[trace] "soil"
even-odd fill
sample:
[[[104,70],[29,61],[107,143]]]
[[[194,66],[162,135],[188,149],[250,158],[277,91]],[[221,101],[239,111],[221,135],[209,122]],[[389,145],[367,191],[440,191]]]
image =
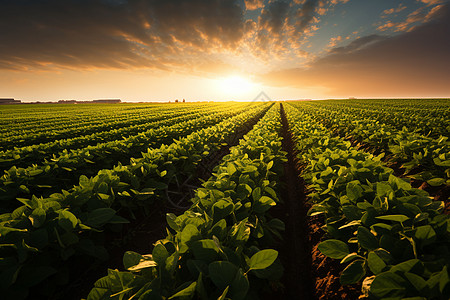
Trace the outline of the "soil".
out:
[[[318,249],[318,244],[323,240],[325,233],[321,228],[325,222],[319,217],[308,217],[307,212],[311,206],[306,195],[307,190],[304,181],[300,176],[302,168],[300,162],[297,160],[292,136],[289,130],[283,107],[282,106],[283,141],[285,149],[288,153],[288,161],[285,172],[285,181],[287,185],[282,196],[285,201],[285,206],[288,214],[285,220],[286,226],[286,235],[293,237],[285,240],[290,242],[285,244],[288,254],[279,253],[289,258],[285,265],[286,269],[285,273],[286,299],[315,299],[319,300],[332,299],[346,299],[352,300],[360,298],[360,285],[342,286],[339,281],[339,277],[344,268],[338,261],[325,257]]]
[[[282,203],[274,208],[272,215],[282,220],[285,224],[285,230],[283,234],[283,240],[276,247],[279,252],[279,257],[285,269],[282,281],[284,287],[283,291],[277,293],[277,298],[288,299],[314,299],[313,285],[314,281],[311,275],[311,249],[308,240],[308,230],[306,220],[305,199],[304,182],[298,175],[295,164],[293,141],[291,136],[289,130],[283,107],[281,105],[283,148],[287,153],[288,160],[285,165],[284,172],[281,181],[283,184],[280,195]]]
[[[315,280],[315,298],[319,300],[323,300],[327,299],[331,300],[346,299],[352,300],[360,298],[361,292],[361,284],[342,286],[339,281],[339,277],[344,268],[344,266],[340,264],[338,260],[331,259],[322,254],[318,249],[318,244],[323,240],[325,233],[321,228],[324,223],[321,217],[316,216],[308,218],[309,242],[312,246],[312,250],[311,254],[312,260],[312,275]]]

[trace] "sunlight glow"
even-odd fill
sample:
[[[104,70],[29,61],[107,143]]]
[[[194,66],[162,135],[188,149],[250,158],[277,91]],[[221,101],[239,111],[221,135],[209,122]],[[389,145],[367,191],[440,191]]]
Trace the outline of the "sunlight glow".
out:
[[[245,78],[238,76],[231,76],[221,79],[219,84],[222,91],[223,92],[229,94],[240,94],[245,93],[249,91],[256,85],[249,80]]]

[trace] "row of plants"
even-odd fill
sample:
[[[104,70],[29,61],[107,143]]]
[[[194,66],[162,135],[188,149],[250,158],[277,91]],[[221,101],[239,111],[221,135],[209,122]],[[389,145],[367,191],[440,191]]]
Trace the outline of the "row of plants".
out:
[[[210,113],[205,115],[200,114],[196,119],[197,114],[192,115],[187,121],[181,121],[173,125],[164,126],[144,132],[126,139],[97,144],[96,146],[89,146],[78,150],[64,151],[59,155],[47,160],[40,164],[33,164],[24,168],[14,166],[4,172],[0,179],[0,212],[8,211],[15,203],[16,198],[28,197],[32,194],[48,196],[53,192],[71,188],[76,183],[81,175],[94,176],[99,170],[111,168],[119,162],[123,164],[128,164],[131,157],[140,155],[142,151],[146,151],[150,147],[159,147],[163,144],[171,144],[173,140],[187,135],[198,130],[218,123],[225,118],[229,118],[248,110],[263,110],[264,106],[256,105],[241,107],[226,111]]]
[[[232,147],[229,153],[215,169],[213,175],[201,188],[197,189],[190,208],[181,215],[167,214],[167,237],[155,242],[152,253],[143,255],[129,251],[124,254],[123,260],[125,271],[108,270],[108,275],[98,280],[88,296],[87,300],[117,299],[257,299],[280,280],[283,270],[278,257],[278,252],[269,247],[284,228],[284,224],[281,220],[270,217],[270,208],[278,203],[279,179],[286,161],[280,137],[281,122],[278,104],[268,112],[240,142],[238,146]]]
[[[2,120],[2,127],[0,133],[0,149],[13,149],[13,147],[32,145],[36,143],[40,143],[90,134],[111,129],[117,129],[133,125],[142,124],[153,118],[153,114],[164,113],[168,109],[160,105],[151,105],[139,111],[129,111],[123,106],[87,106],[62,105],[67,108],[62,110],[61,105],[52,105],[40,111],[39,107],[33,106],[33,112],[21,109],[16,112],[9,109]]]
[[[23,299],[29,296],[29,289],[35,286],[34,291],[48,295],[52,294],[58,285],[66,285],[69,279],[66,263],[80,257],[92,257],[99,260],[105,260],[108,256],[104,243],[107,233],[121,232],[121,225],[130,222],[123,217],[133,218],[135,212],[150,211],[156,201],[164,201],[164,191],[170,181],[179,176],[186,177],[194,172],[198,163],[212,151],[219,149],[236,131],[253,119],[258,119],[266,112],[270,105],[254,106],[237,116],[205,129],[200,130],[167,146],[164,145],[157,149],[150,149],[139,158],[132,159],[129,165],[118,165],[112,169],[101,170],[93,177],[80,176],[78,185],[68,191],[64,190],[60,193],[55,193],[48,197],[33,197],[18,200],[24,204],[12,212],[0,215],[0,290],[7,299]]]
[[[298,160],[304,164],[302,175],[313,191],[309,195],[313,205],[308,213],[309,216],[323,215],[325,224],[322,229],[327,233],[318,248],[323,254],[333,259],[340,260],[343,269],[339,280],[342,285],[362,283],[362,295],[371,299],[447,299],[450,292],[449,268],[450,264],[450,217],[442,213],[445,203],[433,200],[426,191],[412,188],[408,180],[394,176],[393,171],[381,161],[383,154],[376,156],[352,147],[350,142],[330,134],[329,129],[316,121],[314,116],[286,104],[285,109],[289,125],[293,133],[298,153]]]
[[[440,135],[449,136],[450,128],[450,102],[447,100],[429,100],[421,101],[400,99],[402,100],[369,100],[365,99],[363,100],[331,100],[309,103],[311,105],[333,110],[337,109],[342,112],[348,114],[357,113],[360,117],[369,118],[394,127],[400,131],[404,125],[410,130],[430,137],[438,138]]]
[[[317,120],[323,123],[331,130],[337,133],[346,139],[359,141],[380,152],[385,152],[388,154],[386,158],[390,163],[395,163],[401,166],[404,170],[404,174],[416,180],[425,181],[432,186],[450,186],[450,142],[446,136],[442,136],[438,138],[427,137],[411,131],[404,126],[402,130],[398,130],[392,126],[377,121],[366,116],[359,114],[357,110],[347,114],[336,108],[330,109],[322,109],[319,107],[300,104],[295,104],[296,108],[304,111],[313,116]]]
[[[199,106],[198,108],[189,107],[183,110],[175,111],[170,110],[160,111],[162,110],[153,111],[141,121],[144,124],[131,125],[104,131],[95,131],[94,133],[63,139],[54,140],[50,142],[30,145],[31,146],[18,147],[0,152],[0,168],[7,169],[13,166],[20,167],[24,167],[33,164],[40,164],[44,159],[48,159],[59,156],[63,150],[77,149],[106,142],[127,139],[138,134],[144,134],[149,130],[177,123],[194,119],[224,110],[223,108],[213,106],[204,108]],[[236,110],[236,107],[227,109],[224,111],[231,111]],[[91,131],[88,125],[80,128],[87,128],[87,132]]]

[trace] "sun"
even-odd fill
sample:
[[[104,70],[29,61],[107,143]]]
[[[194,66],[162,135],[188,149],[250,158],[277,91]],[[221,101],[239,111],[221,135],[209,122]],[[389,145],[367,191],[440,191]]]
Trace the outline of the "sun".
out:
[[[226,77],[222,79],[219,80],[220,87],[222,91],[228,94],[240,94],[245,93],[249,91],[253,88],[254,84],[249,80],[245,78],[238,76],[229,76],[231,77]]]

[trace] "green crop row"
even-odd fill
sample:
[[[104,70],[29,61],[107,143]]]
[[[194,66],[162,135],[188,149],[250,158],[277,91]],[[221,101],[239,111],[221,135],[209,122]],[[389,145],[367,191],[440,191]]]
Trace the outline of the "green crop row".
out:
[[[440,201],[435,201],[423,190],[412,188],[408,181],[393,175],[393,170],[385,166],[381,159],[383,155],[375,156],[352,147],[350,142],[331,135],[328,129],[315,120],[315,116],[298,110],[286,104],[285,109],[290,127],[294,135],[298,153],[298,159],[305,164],[303,176],[313,192],[309,195],[314,204],[308,213],[310,216],[323,215],[325,222],[326,239],[318,245],[318,249],[328,257],[340,260],[345,267],[340,276],[340,282],[344,285],[362,282],[362,294],[371,299],[447,299],[450,292],[449,268],[450,264],[450,217],[442,213],[445,204]]]
[[[213,106],[204,108],[206,107],[191,107],[177,112],[169,110],[152,112],[151,116],[146,116],[142,121],[144,124],[133,125],[110,130],[97,132],[90,134],[64,139],[55,140],[50,142],[31,145],[23,147],[16,147],[12,149],[4,151],[0,151],[0,167],[3,169],[8,169],[13,166],[20,167],[24,167],[33,164],[39,164],[45,159],[49,160],[53,157],[58,157],[63,150],[67,150],[83,148],[105,142],[128,139],[139,134],[144,134],[150,130],[165,126],[169,126],[177,123],[191,120],[217,112],[224,111],[236,111],[236,107],[225,109]],[[82,130],[90,131],[90,126],[85,127],[79,126]]]
[[[303,104],[347,114],[357,114],[359,119],[368,118],[391,126],[398,130],[405,126],[411,131],[436,138],[442,135],[449,137],[450,129],[450,100],[425,100],[419,101],[415,100],[409,101],[404,99],[400,100],[394,100],[390,99],[388,100],[333,100],[309,102]]]
[[[279,108],[278,103],[257,123],[252,131],[235,147],[231,148],[229,153],[215,169],[212,177],[197,190],[191,208],[181,215],[167,214],[168,232],[166,238],[156,241],[152,253],[144,255],[133,252],[126,252],[123,261],[126,271],[108,270],[108,275],[98,280],[89,295],[87,300],[114,299],[225,299],[256,299],[269,288],[271,280],[275,282],[281,277],[283,270],[277,257],[279,252],[266,248],[273,243],[274,236],[279,236],[284,227],[282,220],[269,217],[268,210],[279,202],[276,190],[279,188],[279,177],[282,172],[285,159],[279,134],[281,127]]]
[[[32,145],[36,143],[40,143],[90,134],[107,130],[118,129],[132,125],[144,124],[152,119],[154,114],[158,114],[167,112],[167,108],[160,105],[153,105],[146,107],[139,111],[130,111],[121,105],[116,105],[112,107],[99,106],[91,105],[90,107],[82,106],[81,109],[73,105],[63,105],[66,109],[61,108],[61,105],[54,105],[54,107],[50,107],[37,113],[33,112],[41,106],[33,106],[33,111],[21,109],[18,113],[8,110],[2,121],[2,125],[0,133],[0,145],[1,149],[13,149],[13,147]],[[172,113],[178,110],[171,109]]]
[[[389,162],[399,163],[404,170],[404,175],[408,175],[412,178],[419,180],[424,181],[433,186],[450,185],[450,142],[447,137],[442,136],[438,138],[427,137],[410,131],[406,126],[401,131],[395,128],[359,114],[357,110],[349,114],[344,113],[338,109],[322,109],[315,107],[307,107],[300,104],[295,104],[295,107],[312,115],[317,120],[324,123],[328,127],[348,139],[353,139],[369,145],[374,149],[387,153]]]
[[[128,163],[130,157],[137,156],[142,152],[152,147],[158,147],[165,143],[171,143],[175,138],[179,138],[203,128],[216,124],[225,118],[229,118],[252,108],[264,108],[258,105],[240,107],[227,111],[213,113],[195,118],[192,114],[191,119],[168,126],[163,126],[122,140],[109,142],[70,151],[63,151],[61,155],[45,161],[38,165],[34,164],[26,168],[10,167],[0,178],[0,213],[14,206],[14,200],[18,197],[26,197],[32,194],[47,195],[62,189],[68,189],[78,182],[79,175],[94,176],[98,170],[111,168],[119,162]]]
[[[107,254],[103,244],[105,233],[113,231],[128,221],[119,215],[127,216],[139,211],[149,211],[156,201],[164,201],[164,195],[169,183],[178,177],[184,178],[195,172],[197,164],[212,151],[219,149],[221,145],[234,135],[234,132],[254,118],[258,118],[268,109],[269,105],[252,107],[232,118],[225,120],[214,126],[200,130],[167,146],[164,145],[157,149],[149,149],[139,158],[132,158],[130,164],[125,166],[120,164],[113,168],[99,171],[95,177],[80,176],[78,185],[68,191],[64,190],[44,198],[33,197],[18,200],[24,204],[12,212],[0,215],[0,291],[7,299],[22,299],[28,297],[28,289],[41,283],[42,293],[51,294],[57,285],[66,284],[68,279],[66,272],[65,263],[78,256],[92,257],[106,260]]]

